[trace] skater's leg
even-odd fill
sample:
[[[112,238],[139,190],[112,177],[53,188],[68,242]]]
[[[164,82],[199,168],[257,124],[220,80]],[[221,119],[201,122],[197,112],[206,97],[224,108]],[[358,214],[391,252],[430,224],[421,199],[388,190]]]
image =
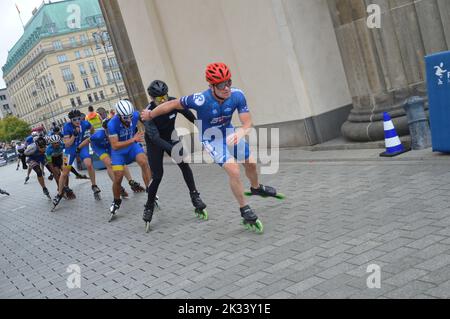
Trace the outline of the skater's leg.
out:
[[[43,177],[42,169],[41,169],[40,165],[37,165],[33,167],[33,170],[36,172],[38,181],[40,185],[43,189],[46,188],[45,181]]]
[[[245,163],[243,165],[245,169],[246,175],[251,184],[251,187],[255,188],[259,188],[260,185],[259,182],[258,174],[257,169],[257,165],[255,161],[254,162],[253,157],[249,157],[251,158]]]
[[[158,189],[163,177],[164,171],[163,167],[163,163],[164,153],[162,149],[152,143],[149,147],[149,153],[152,154],[148,157],[148,161],[152,172],[152,180],[148,188],[148,196],[147,205],[155,202],[156,194],[157,196]]]
[[[124,176],[128,182],[132,181],[132,179],[130,171],[127,165],[126,167],[125,165],[124,170]]]
[[[59,184],[58,193],[61,197],[63,195],[65,187],[68,186],[68,178],[71,171],[72,166],[65,166],[62,171],[59,180]]]
[[[102,156],[102,159],[101,159],[105,166],[107,170],[108,175],[113,183],[114,181],[114,171],[113,171],[111,159],[109,155]]]
[[[149,187],[148,186],[152,177],[152,173],[149,165],[147,156],[143,153],[141,153],[136,156],[136,160],[137,164],[141,167],[142,173],[142,177],[144,181],[145,187]]]
[[[240,178],[240,169],[239,164],[232,160],[231,160],[224,164],[223,167],[228,174],[230,186],[233,193],[240,206],[240,208],[245,207],[247,204],[246,200],[244,196],[244,188],[242,182]]]
[[[197,190],[193,174],[192,170],[188,164],[183,162],[179,164],[178,165],[182,172],[184,180],[188,188],[191,193],[197,191]]]
[[[122,186],[121,186],[124,174],[123,170],[115,170],[114,173],[114,177],[113,190],[114,200],[120,200],[121,196]]]
[[[83,161],[88,171],[88,174],[90,178],[92,185],[96,185],[96,177],[94,168],[92,164],[92,161],[90,157],[86,158]]]
[[[71,172],[78,178],[82,177],[80,173],[79,175],[79,172],[73,167],[71,167],[71,171],[69,172]]]

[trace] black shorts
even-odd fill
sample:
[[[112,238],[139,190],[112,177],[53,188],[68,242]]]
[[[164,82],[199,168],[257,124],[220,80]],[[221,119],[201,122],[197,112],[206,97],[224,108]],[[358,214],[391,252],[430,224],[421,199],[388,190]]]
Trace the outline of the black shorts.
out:
[[[61,155],[56,157],[52,157],[52,165],[60,169],[62,169],[63,165],[63,156],[61,153]]]

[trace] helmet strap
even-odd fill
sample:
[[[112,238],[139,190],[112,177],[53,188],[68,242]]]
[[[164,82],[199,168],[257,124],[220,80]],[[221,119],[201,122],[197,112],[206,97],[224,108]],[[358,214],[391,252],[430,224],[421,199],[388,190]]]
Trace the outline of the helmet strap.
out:
[[[212,89],[213,96],[218,100],[220,101],[218,102],[224,102],[225,100],[225,99],[218,96],[215,91],[216,89],[214,85],[211,85]]]

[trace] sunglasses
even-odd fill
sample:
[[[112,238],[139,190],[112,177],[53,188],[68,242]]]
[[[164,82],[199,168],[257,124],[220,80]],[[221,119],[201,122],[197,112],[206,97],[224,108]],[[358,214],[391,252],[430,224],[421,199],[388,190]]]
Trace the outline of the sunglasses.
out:
[[[133,116],[134,115],[130,115],[128,116],[120,116],[122,120],[123,119],[124,121],[128,121],[132,120]]]
[[[72,121],[75,122],[80,122],[81,121],[81,117],[76,117],[78,118],[73,118]]]
[[[168,101],[169,98],[168,95],[164,95],[164,96],[155,97],[154,99],[156,103],[160,104],[165,102]]]
[[[232,80],[227,80],[229,81],[222,82],[215,85],[216,88],[220,90],[224,90],[227,87],[231,88],[232,84]]]

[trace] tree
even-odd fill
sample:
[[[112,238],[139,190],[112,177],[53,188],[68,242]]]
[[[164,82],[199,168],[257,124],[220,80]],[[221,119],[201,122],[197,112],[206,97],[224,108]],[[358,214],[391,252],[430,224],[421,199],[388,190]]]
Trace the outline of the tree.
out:
[[[14,140],[22,140],[26,138],[29,134],[31,130],[29,124],[24,121],[12,116],[8,116],[0,121],[0,141],[7,142]]]

